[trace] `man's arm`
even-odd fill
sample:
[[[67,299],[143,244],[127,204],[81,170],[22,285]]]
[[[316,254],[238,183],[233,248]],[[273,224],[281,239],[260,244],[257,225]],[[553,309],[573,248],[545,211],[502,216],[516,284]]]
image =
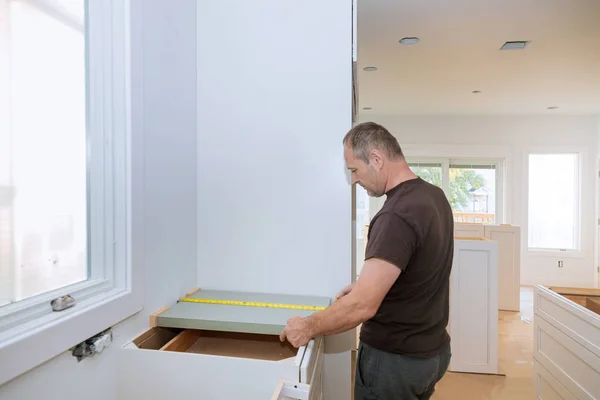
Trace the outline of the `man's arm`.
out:
[[[369,231],[369,239],[365,256],[366,261],[361,271],[359,278],[350,292],[336,301],[325,310],[314,314],[306,318],[296,317],[290,319],[280,335],[282,341],[287,340],[297,347],[305,344],[313,337],[340,333],[352,329],[374,316],[378,310],[384,298],[401,273],[406,268],[417,245],[417,238],[411,226],[399,215],[387,212],[378,216],[377,221]]]
[[[326,309],[307,317],[311,337],[336,334],[344,332],[354,328],[374,316],[385,296],[400,274],[400,268],[384,260],[373,258],[366,261],[361,271],[360,276],[351,292],[338,300]]]

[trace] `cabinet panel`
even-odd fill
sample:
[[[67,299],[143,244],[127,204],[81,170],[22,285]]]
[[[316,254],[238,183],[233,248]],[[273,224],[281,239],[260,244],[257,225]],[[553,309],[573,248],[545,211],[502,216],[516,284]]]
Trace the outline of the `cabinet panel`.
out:
[[[499,295],[498,306],[500,310],[513,311],[520,311],[520,276],[521,254],[521,240],[520,227],[505,225],[486,225],[484,228],[486,238],[498,242],[498,291]]]
[[[484,237],[485,233],[483,225],[479,224],[459,223],[455,223],[454,236],[460,238]]]
[[[485,240],[457,240],[455,242],[455,248],[453,268],[451,275],[450,306],[450,317],[449,332],[452,338],[453,354],[450,370],[457,372],[486,373],[498,373],[498,302],[497,267],[498,247],[497,242]]]

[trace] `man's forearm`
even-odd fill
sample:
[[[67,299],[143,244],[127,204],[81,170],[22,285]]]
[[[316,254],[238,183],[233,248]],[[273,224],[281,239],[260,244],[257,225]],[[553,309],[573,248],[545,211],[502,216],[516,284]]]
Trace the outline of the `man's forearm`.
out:
[[[311,332],[313,336],[333,335],[347,331],[354,328],[367,320],[371,317],[371,313],[351,294],[343,297],[324,310],[306,318],[311,328]]]

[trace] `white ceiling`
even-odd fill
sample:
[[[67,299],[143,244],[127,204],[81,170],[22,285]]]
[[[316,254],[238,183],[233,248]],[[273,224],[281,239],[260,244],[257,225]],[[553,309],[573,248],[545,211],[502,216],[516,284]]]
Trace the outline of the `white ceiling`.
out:
[[[360,115],[379,114],[600,114],[600,0],[358,0],[358,71]],[[498,51],[505,41],[531,40],[524,50]],[[421,43],[407,46],[399,44],[399,38],[417,36]],[[368,65],[379,69],[374,72],[362,71]],[[547,106],[559,106],[554,110],[547,110]],[[372,111],[364,111],[362,107],[372,107]],[[481,94],[471,94],[475,90],[481,90]]]

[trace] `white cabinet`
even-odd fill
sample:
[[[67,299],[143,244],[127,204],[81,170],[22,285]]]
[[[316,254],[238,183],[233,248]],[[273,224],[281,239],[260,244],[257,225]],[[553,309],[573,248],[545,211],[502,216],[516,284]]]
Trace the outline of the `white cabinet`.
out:
[[[498,243],[484,238],[461,239],[456,238],[450,285],[450,312],[449,333],[452,339],[452,358],[449,371],[494,374],[498,372]]]
[[[498,292],[499,296],[498,303],[499,310],[512,311],[520,311],[520,284],[521,242],[520,227],[509,225],[487,225],[484,227],[485,237],[498,243]]]
[[[216,400],[245,399],[271,399],[280,381],[292,382],[306,389],[307,399],[318,400],[322,398],[322,376],[324,352],[324,340],[320,337],[313,339],[305,346],[295,348],[287,342],[280,343],[279,333],[291,315],[309,315],[308,311],[222,304],[178,303],[151,319],[156,323],[171,326],[154,326],[129,341],[118,350],[118,399],[185,399],[198,398]],[[222,292],[200,292],[194,297],[201,298],[201,293],[211,298],[230,298],[234,301],[244,298],[253,303],[262,298],[272,304],[275,296],[279,304],[305,304],[322,305],[330,299],[313,302],[310,297],[295,296],[301,303],[292,301],[284,296]]]
[[[594,304],[599,304],[596,299],[600,299],[600,290],[569,288],[552,289],[537,285],[534,289],[534,350],[533,354],[537,394],[539,399],[584,399],[588,400],[600,399],[600,315],[592,310],[599,310]]]
[[[521,249],[521,231],[520,227],[511,225],[491,225],[460,223],[455,223],[455,237],[484,237],[494,241],[498,242],[498,304],[499,310],[512,311],[520,311],[520,287]]]

